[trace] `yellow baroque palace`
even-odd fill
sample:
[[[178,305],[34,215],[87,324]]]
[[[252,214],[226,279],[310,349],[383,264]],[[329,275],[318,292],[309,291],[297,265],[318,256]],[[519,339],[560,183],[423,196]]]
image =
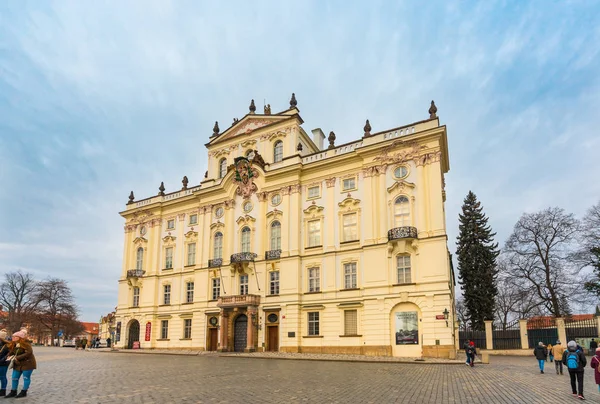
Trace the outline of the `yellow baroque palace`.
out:
[[[432,100],[429,119],[373,134],[368,120],[359,140],[336,146],[333,131],[327,138],[320,128],[312,130],[312,137],[304,130],[294,94],[287,110],[272,115],[269,105],[258,115],[253,100],[248,114],[221,133],[217,122],[206,146],[208,150],[208,169],[201,184],[190,186],[185,176],[180,190],[167,194],[162,183],[158,195],[136,201],[132,192],[122,216],[125,220],[124,254],[116,317],[116,347],[121,348],[191,349],[213,351],[266,351],[384,355],[408,357],[455,357],[454,302],[454,276],[447,244],[444,179],[449,167],[446,127],[441,126]]]

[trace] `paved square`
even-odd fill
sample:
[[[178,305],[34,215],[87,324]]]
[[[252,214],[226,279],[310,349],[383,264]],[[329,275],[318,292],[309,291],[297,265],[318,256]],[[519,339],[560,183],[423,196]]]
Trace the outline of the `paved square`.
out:
[[[472,368],[462,365],[441,365],[364,363],[226,358],[211,355],[189,356],[153,355],[76,351],[71,348],[47,348],[38,347],[35,351],[39,366],[32,376],[31,396],[18,402],[41,403],[283,403],[303,402],[324,403],[521,403],[562,403],[579,401],[571,396],[568,375],[557,376],[548,362],[546,375],[540,375],[534,358],[493,357],[491,365],[480,365]],[[600,398],[591,368],[586,368],[585,392],[589,402],[599,402]]]

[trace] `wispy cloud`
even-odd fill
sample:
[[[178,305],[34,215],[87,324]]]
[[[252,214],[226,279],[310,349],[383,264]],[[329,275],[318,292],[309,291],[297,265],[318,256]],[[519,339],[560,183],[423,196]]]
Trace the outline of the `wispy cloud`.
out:
[[[451,251],[456,233],[456,217],[464,196],[471,188],[483,202],[500,241],[504,241],[521,212],[558,204],[578,214],[597,201],[600,190],[600,164],[594,164],[600,140],[593,121],[599,104],[600,10],[593,3],[429,2],[424,4],[377,2],[222,3],[183,1],[76,2],[0,3],[0,266],[1,272],[22,268],[44,275],[61,276],[70,281],[87,321],[114,307],[121,266],[122,222],[118,214],[132,188],[138,197],[154,194],[161,180],[172,190],[186,174],[192,183],[200,182],[206,166],[205,143],[216,119],[224,127],[245,113],[250,98],[270,103],[275,110],[284,109],[292,91],[296,92],[306,129],[334,130],[340,143],[361,137],[364,119],[369,118],[375,131],[425,118],[430,100],[435,98],[442,122],[448,125],[451,170],[447,178],[447,216]]]

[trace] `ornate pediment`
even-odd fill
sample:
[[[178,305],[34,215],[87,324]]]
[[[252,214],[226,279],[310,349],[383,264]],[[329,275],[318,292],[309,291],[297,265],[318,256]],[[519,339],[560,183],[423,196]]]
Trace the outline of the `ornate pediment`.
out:
[[[136,237],[133,241],[134,244],[138,245],[143,244],[145,244],[149,241],[146,238],[139,236],[140,237]]]
[[[133,212],[133,213],[130,220],[129,219],[130,224],[131,222],[141,224],[146,223],[154,214],[149,210],[144,209],[146,210],[140,210]]]
[[[253,217],[249,215],[244,215],[246,216],[240,216],[236,221],[237,224],[240,225],[251,225],[256,222],[256,219]]]
[[[313,218],[322,215],[322,213],[324,209],[324,207],[315,205],[312,205],[303,211],[306,217]]]
[[[224,223],[218,221],[212,224],[211,224],[210,228],[214,230],[215,229],[223,228],[225,227]]]
[[[176,239],[176,237],[169,235],[167,235],[162,239],[164,244],[174,244]]]
[[[198,232],[193,231],[189,231],[184,235],[188,240],[195,239],[196,239],[198,235]]]
[[[352,198],[353,197],[348,197],[338,204],[339,207],[343,209],[354,209],[358,208],[360,204],[360,200]]]
[[[390,193],[396,191],[402,192],[410,189],[411,190],[415,188],[415,184],[404,180],[397,180],[393,185],[387,188],[388,193]]]
[[[266,216],[269,220],[280,219],[282,216],[282,211],[278,210],[279,209],[274,209],[274,210],[267,213]]]

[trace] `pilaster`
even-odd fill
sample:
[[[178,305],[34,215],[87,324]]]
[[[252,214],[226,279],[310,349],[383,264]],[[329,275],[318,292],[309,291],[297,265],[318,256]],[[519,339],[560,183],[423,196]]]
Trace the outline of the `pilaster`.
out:
[[[528,349],[529,347],[527,329],[527,319],[520,319],[519,322],[520,331],[521,347],[523,349]]]
[[[490,320],[484,320],[485,325],[486,339],[486,349],[490,350],[493,349],[493,330],[492,321]]]
[[[556,319],[556,323],[558,334],[559,340],[566,346],[567,342],[568,344],[566,333],[564,318],[558,317]]]

